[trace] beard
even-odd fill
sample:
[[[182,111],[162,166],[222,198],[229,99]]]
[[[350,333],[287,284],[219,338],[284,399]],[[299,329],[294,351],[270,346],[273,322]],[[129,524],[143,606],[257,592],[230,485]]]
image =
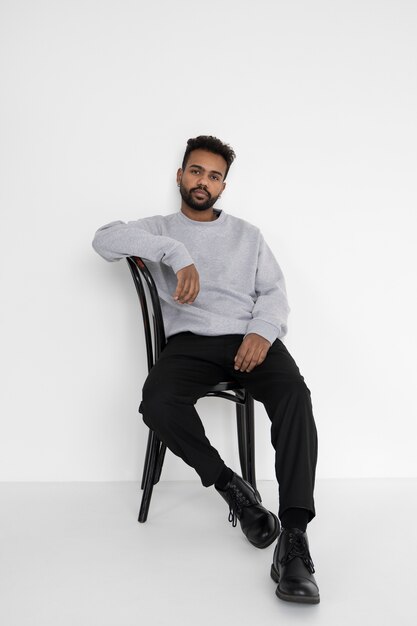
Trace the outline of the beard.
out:
[[[186,190],[181,183],[180,186],[180,193],[183,200],[190,208],[194,210],[203,211],[211,208],[215,204],[218,199],[220,194],[214,197],[209,194],[205,200],[196,200],[191,193],[199,188],[194,188],[189,191]]]

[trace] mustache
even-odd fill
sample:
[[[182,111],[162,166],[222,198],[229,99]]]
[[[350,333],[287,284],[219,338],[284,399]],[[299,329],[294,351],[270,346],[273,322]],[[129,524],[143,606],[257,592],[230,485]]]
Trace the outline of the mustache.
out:
[[[202,188],[198,187],[199,188],[195,188],[191,189],[191,192],[196,191],[200,191],[204,193],[209,197],[211,197],[209,193],[209,192]]]

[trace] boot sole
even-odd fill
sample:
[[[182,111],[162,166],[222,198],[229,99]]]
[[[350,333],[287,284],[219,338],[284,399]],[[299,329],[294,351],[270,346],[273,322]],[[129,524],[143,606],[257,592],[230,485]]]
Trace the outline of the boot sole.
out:
[[[253,542],[248,539],[252,545],[258,548],[263,549],[267,547],[273,543],[278,536],[280,532],[280,527],[277,516],[275,514],[271,513],[273,516],[275,524],[275,528],[272,534],[267,540],[265,543],[261,544],[261,545]]]
[[[286,594],[282,593],[279,589],[277,586],[275,594],[282,600],[299,603],[318,604],[320,601],[320,596],[298,596]],[[279,574],[274,565],[272,564],[270,573],[271,577],[275,583],[279,584],[280,579]]]

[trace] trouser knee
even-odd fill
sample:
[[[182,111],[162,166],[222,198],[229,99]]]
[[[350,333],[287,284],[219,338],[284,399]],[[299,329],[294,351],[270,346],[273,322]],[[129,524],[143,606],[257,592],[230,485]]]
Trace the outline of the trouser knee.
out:
[[[275,392],[275,403],[276,409],[273,413],[272,418],[272,422],[281,422],[284,417],[291,420],[292,424],[298,423],[300,425],[306,422],[314,421],[312,412],[311,395],[310,391],[303,378],[298,378],[279,386]]]
[[[310,391],[302,377],[298,378],[281,383],[275,388],[274,393],[277,401],[286,403],[291,402],[295,403],[304,402],[311,403],[311,395]]]
[[[163,392],[160,388],[155,389],[150,386],[145,384],[142,393],[142,401],[139,409],[142,414],[143,421],[148,427],[157,432],[163,430],[171,414],[172,417],[172,407],[169,411],[170,398],[166,388]]]

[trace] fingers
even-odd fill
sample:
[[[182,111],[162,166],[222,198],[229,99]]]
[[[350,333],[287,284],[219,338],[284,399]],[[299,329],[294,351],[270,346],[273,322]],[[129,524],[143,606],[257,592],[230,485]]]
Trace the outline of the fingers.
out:
[[[261,336],[254,333],[249,333],[244,339],[237,352],[234,361],[235,361],[234,368],[243,372],[250,372],[264,361],[271,345],[270,342]]]
[[[178,281],[176,290],[173,295],[174,300],[181,304],[192,304],[199,293],[199,276],[194,266],[189,266],[191,267],[184,268],[177,273],[177,277]]]
[[[194,301],[198,294],[199,290],[196,281],[186,281],[183,283],[178,283],[174,298],[178,303],[183,304],[187,303],[190,304]]]
[[[194,301],[197,296],[199,291],[199,287],[198,280],[194,279],[186,279],[186,280],[178,282],[177,288],[174,297],[179,303],[183,304],[187,303],[190,304]]]
[[[253,370],[257,366],[261,364],[266,358],[267,350],[263,348],[252,349],[248,348],[248,349],[241,351],[239,350],[235,358],[235,363],[234,368],[237,370],[249,372]]]

